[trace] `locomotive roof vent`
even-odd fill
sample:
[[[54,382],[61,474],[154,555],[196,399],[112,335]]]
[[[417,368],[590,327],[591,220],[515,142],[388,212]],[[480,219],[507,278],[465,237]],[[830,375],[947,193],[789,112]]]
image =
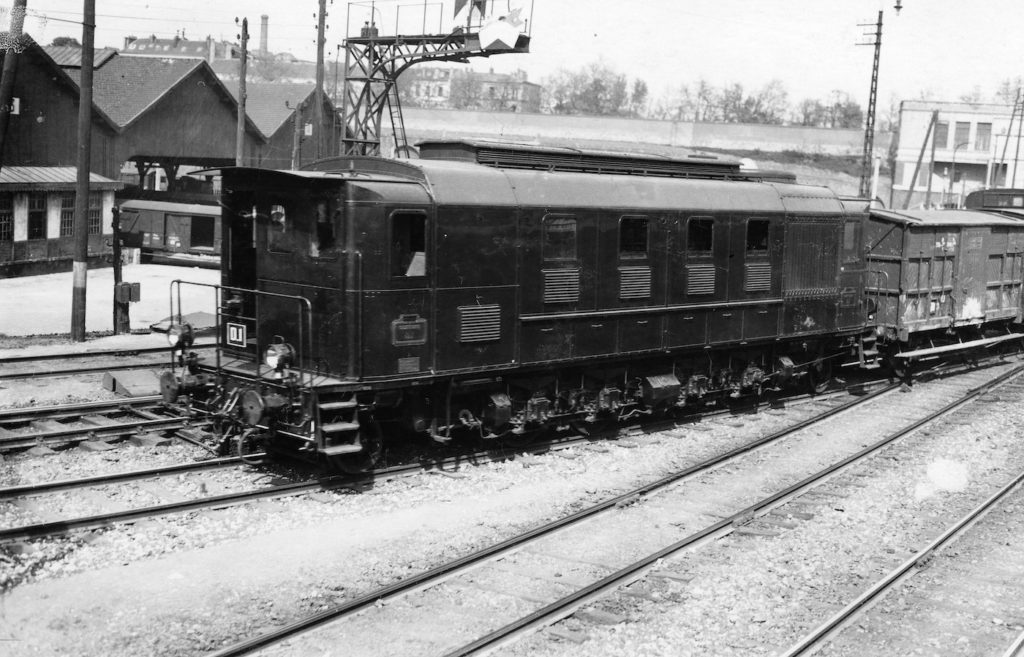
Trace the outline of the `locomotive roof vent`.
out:
[[[421,159],[468,161],[491,167],[627,175],[716,179],[752,179],[748,172],[741,172],[740,162],[697,153],[689,154],[684,157],[673,157],[644,153],[628,153],[479,139],[475,140],[447,140],[425,141],[417,144]]]

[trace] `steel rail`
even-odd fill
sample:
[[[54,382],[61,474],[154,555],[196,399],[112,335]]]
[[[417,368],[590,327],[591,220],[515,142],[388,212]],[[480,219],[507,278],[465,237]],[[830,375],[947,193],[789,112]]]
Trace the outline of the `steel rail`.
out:
[[[827,621],[804,637],[782,654],[781,657],[796,657],[817,649],[837,634],[852,620],[872,605],[882,596],[904,580],[912,576],[932,559],[935,553],[951,542],[979,520],[1010,493],[1024,483],[1024,470],[1005,485],[902,564],[893,570]]]
[[[805,428],[846,411],[899,387],[895,382],[784,429],[737,448],[721,454],[650,483],[614,497],[496,544],[359,597],[344,604],[298,620],[283,627],[218,650],[206,657],[230,657],[247,654],[323,624],[349,616],[382,601],[398,597],[433,582],[460,572],[509,552],[529,542],[585,520],[600,513],[634,501],[655,490],[669,485]]]
[[[9,436],[0,438],[0,451],[29,448],[39,445],[57,444],[83,442],[88,440],[116,438],[129,433],[135,433],[141,430],[164,430],[188,426],[197,427],[204,426],[209,423],[203,421],[195,422],[190,418],[172,417],[170,418],[146,419],[120,423],[115,426],[98,427],[85,429],[81,428],[49,431],[41,433]]]
[[[159,347],[128,348],[78,352],[69,352],[0,357],[0,366],[5,364],[63,359],[71,359],[95,357],[128,357],[142,354],[157,353],[171,354],[169,346]],[[205,349],[217,347],[217,342],[204,342],[193,345],[190,349]]]
[[[161,402],[163,398],[159,395],[151,395],[115,400],[108,400],[76,403],[76,404],[0,409],[0,422],[10,423],[19,421],[23,416],[27,421],[42,415],[50,415],[56,417],[65,417],[85,413],[99,411],[114,411],[138,405],[143,406]]]
[[[187,472],[229,467],[246,464],[240,457],[226,457],[210,460],[159,467],[88,477],[17,485],[0,488],[0,500],[44,493],[49,493],[78,488],[131,481]],[[266,455],[260,453],[247,455],[247,458],[259,458]]]
[[[1024,373],[1024,366],[1018,366],[1012,370],[967,392],[959,399],[850,456],[702,530],[682,539],[528,615],[455,650],[446,653],[445,657],[463,656],[493,650],[513,642],[520,636],[565,618],[578,608],[601,597],[614,590],[640,579],[661,560],[704,540],[729,531],[733,527],[769,511],[828,477],[871,455],[902,437],[972,401],[977,397],[1008,380]]]

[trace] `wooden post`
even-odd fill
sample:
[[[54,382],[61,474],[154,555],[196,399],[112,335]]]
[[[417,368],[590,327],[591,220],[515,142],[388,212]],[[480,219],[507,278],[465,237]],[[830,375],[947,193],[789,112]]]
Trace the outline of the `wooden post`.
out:
[[[112,210],[112,226],[113,230],[112,249],[112,258],[114,285],[113,294],[113,325],[115,334],[126,334],[130,332],[129,301],[123,299],[123,294],[119,294],[119,286],[123,281],[120,218],[119,207],[115,205]]]
[[[244,166],[244,145],[246,108],[247,48],[248,36],[247,18],[243,18],[240,38],[241,44],[239,75],[239,93],[237,117],[236,148],[236,166]]]
[[[3,148],[9,123],[13,93],[13,87],[16,75],[17,54],[21,44],[23,26],[26,9],[26,0],[15,0],[11,10],[11,22],[9,34],[11,45],[5,53],[0,81],[0,167],[2,167],[3,159]]]
[[[86,297],[88,262],[88,218],[91,157],[91,132],[95,13],[95,0],[84,0],[83,21],[83,33],[81,59],[78,124],[78,150],[74,226],[73,286],[71,324],[71,341],[80,342],[86,339]]]
[[[323,132],[322,128],[324,121],[323,109],[324,99],[324,56],[325,34],[326,0],[319,0],[316,72],[316,86],[314,98],[315,107],[313,113],[314,121],[313,136],[315,161],[323,158]]]

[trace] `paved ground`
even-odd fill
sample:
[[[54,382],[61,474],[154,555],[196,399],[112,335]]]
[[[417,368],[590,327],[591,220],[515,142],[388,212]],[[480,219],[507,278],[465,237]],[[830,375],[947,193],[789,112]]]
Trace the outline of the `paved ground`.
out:
[[[73,280],[71,272],[55,274],[1,279],[0,284],[0,338],[18,336],[57,336],[70,334]],[[218,270],[153,264],[132,264],[124,266],[123,281],[141,283],[141,301],[130,306],[130,324],[133,332],[146,332],[149,326],[170,316],[170,283],[177,279],[196,283],[217,284],[220,275]],[[113,270],[109,268],[89,270],[87,286],[86,332],[92,334],[112,333],[113,328]],[[181,287],[183,309],[185,313],[201,311],[213,313],[213,289],[185,285]],[[143,342],[163,339],[160,335],[90,337],[87,343],[104,342],[107,349],[119,346],[116,342]]]

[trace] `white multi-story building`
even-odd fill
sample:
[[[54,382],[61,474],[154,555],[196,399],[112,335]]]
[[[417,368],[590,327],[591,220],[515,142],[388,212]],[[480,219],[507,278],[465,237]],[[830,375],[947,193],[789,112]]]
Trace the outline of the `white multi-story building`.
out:
[[[1024,140],[1021,136],[1021,114],[1010,105],[921,101],[903,101],[900,110],[900,131],[893,181],[893,207],[912,207],[962,206],[964,197],[970,192],[987,187],[1024,187]]]

